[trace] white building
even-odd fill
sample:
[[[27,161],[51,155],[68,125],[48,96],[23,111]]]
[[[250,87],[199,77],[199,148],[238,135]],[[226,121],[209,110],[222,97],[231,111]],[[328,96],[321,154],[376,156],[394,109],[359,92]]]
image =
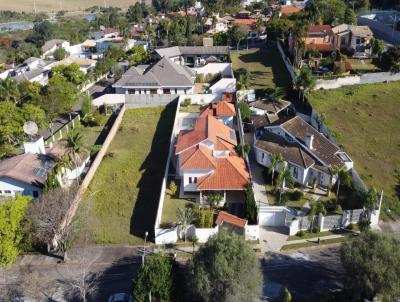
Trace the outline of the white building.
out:
[[[281,154],[293,177],[296,183],[307,186],[316,185],[325,188],[336,180],[330,171],[334,168],[340,168],[345,167],[347,171],[353,169],[353,162],[348,155],[300,117],[298,116],[291,118],[284,118],[256,130],[254,145],[257,163],[269,168],[271,164],[270,159],[271,154]],[[282,168],[278,166],[278,171]]]
[[[62,48],[68,52],[69,52],[70,44],[68,41],[60,39],[51,39],[53,40],[46,41],[44,45],[41,48],[42,54],[42,58],[53,55],[53,54],[57,49]]]
[[[153,65],[141,65],[131,67],[113,86],[117,94],[193,94],[194,83],[195,79],[195,73],[188,67],[173,63],[170,59],[164,57]]]

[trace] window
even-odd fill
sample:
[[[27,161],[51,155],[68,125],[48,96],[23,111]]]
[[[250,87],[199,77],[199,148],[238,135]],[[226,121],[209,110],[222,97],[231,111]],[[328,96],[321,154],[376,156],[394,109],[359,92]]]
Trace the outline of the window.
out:
[[[197,183],[197,177],[194,177],[194,183],[198,184]]]
[[[163,89],[163,93],[166,94],[170,94],[170,92],[171,94],[170,89]]]
[[[7,194],[11,194],[11,191],[9,190],[5,190],[4,193]]]
[[[39,195],[38,191],[33,191],[33,197],[35,198],[39,197]]]
[[[0,190],[0,194],[2,194],[2,190]]]
[[[135,89],[129,89],[128,92],[128,94],[135,94]]]
[[[264,160],[265,156],[265,155],[264,151],[261,156],[261,159]]]
[[[192,181],[192,177],[189,177],[189,182],[191,185]]]
[[[293,166],[293,177],[297,179],[298,177],[298,168],[295,166]]]

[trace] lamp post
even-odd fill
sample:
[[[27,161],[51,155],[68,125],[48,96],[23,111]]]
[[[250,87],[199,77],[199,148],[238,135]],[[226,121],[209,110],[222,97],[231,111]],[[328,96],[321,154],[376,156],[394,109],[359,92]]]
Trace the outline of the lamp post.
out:
[[[145,233],[145,239],[143,248],[142,261],[142,267],[144,267],[145,254],[146,242],[146,241],[148,234],[147,230]]]

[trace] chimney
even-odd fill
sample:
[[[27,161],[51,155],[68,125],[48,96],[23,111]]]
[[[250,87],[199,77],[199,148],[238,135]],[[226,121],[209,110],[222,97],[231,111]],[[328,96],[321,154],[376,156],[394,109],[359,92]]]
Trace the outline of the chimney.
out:
[[[314,135],[312,134],[307,134],[305,138],[305,144],[310,150],[313,149],[313,145]]]
[[[38,154],[46,154],[45,146],[43,136],[40,136],[36,141],[24,142],[24,147],[25,153]]]

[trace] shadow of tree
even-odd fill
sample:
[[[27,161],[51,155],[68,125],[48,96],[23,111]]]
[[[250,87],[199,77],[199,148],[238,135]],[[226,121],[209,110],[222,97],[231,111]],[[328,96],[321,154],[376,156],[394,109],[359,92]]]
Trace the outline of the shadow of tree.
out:
[[[139,191],[131,219],[130,231],[134,236],[144,237],[145,231],[149,232],[149,239],[154,238],[154,225],[157,212],[162,180],[165,172],[166,161],[168,157],[168,152],[177,103],[174,101],[166,106],[162,112],[152,141],[151,150],[139,169],[144,171],[138,185]]]

